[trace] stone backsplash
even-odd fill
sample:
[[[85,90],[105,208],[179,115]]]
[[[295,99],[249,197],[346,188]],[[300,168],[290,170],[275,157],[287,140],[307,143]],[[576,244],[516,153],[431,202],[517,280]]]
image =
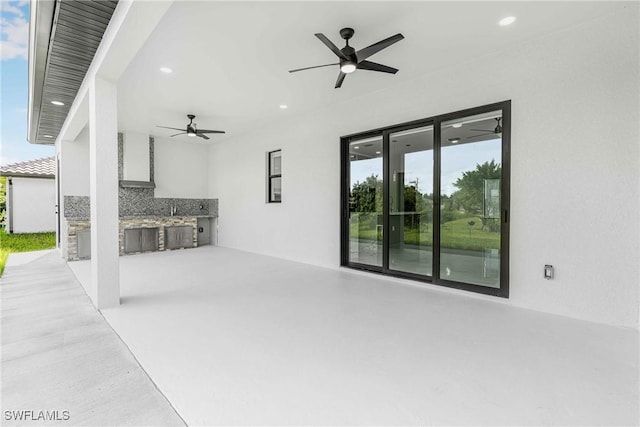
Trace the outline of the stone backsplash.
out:
[[[139,188],[120,188],[119,197],[119,218],[155,216],[171,217],[171,206],[176,206],[175,216],[203,216],[218,217],[218,199],[192,199],[170,198],[153,198],[153,189]],[[64,218],[80,220],[90,218],[90,202],[88,196],[64,196]]]
[[[153,188],[141,188],[119,187],[119,218],[159,216],[168,217],[172,216],[172,207],[176,207],[175,216],[203,216],[218,217],[218,199],[168,198],[158,198],[154,197],[155,192]],[[68,219],[81,220],[90,219],[90,201],[88,196],[64,196],[64,216]],[[119,180],[123,179],[123,133],[118,133],[118,170]],[[155,153],[154,146],[154,139],[149,137],[150,148],[149,152],[150,158],[150,181],[154,183],[154,157]]]
[[[64,196],[64,217],[70,219],[90,219],[90,202],[89,197],[85,196]]]

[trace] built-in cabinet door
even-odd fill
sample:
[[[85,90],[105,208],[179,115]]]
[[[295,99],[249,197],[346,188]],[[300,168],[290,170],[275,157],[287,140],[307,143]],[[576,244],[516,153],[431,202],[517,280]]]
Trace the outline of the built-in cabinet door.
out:
[[[211,243],[210,240],[211,231],[210,218],[198,218],[197,223],[198,228],[197,239],[197,246],[209,245]]]
[[[141,233],[139,228],[135,228],[133,229],[128,229],[124,230],[124,252],[126,253],[141,252]]]
[[[76,232],[77,238],[77,255],[79,259],[89,259],[91,256],[91,230],[84,230]]]
[[[181,242],[180,247],[186,247],[184,248],[193,247],[193,227],[191,226],[181,226],[180,238]]]
[[[158,228],[133,228],[124,230],[124,252],[127,253],[143,252],[148,251],[158,251]]]
[[[193,226],[175,226],[173,227],[165,227],[165,245],[166,249],[173,249],[187,247],[193,247]]]
[[[165,227],[165,248],[168,249],[173,249],[177,248],[178,232],[177,227]]]
[[[158,228],[142,228],[141,231],[141,247],[142,251],[158,251]]]

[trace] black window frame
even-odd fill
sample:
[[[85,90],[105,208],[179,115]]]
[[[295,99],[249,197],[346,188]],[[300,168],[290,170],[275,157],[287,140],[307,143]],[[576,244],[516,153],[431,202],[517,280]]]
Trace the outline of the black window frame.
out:
[[[340,216],[340,266],[395,277],[409,279],[446,287],[509,299],[509,253],[510,191],[511,162],[510,158],[511,136],[511,100],[494,103],[411,121],[347,135],[340,138],[341,175],[340,184],[341,211]],[[442,279],[439,272],[440,256],[438,249],[440,244],[440,233],[434,233],[434,255],[432,276],[426,276],[389,269],[388,263],[388,233],[384,233],[383,238],[384,255],[382,267],[351,262],[349,260],[349,222],[350,168],[349,143],[377,135],[383,136],[383,190],[384,204],[383,215],[385,231],[389,227],[389,219],[388,190],[389,184],[389,134],[406,129],[432,125],[434,130],[434,206],[440,206],[441,123],[469,116],[490,112],[502,110],[502,160],[501,195],[501,230],[500,289]],[[434,209],[434,224],[440,224],[440,209]]]
[[[278,149],[267,152],[267,203],[282,203],[282,193],[280,193],[280,200],[272,199],[272,184],[273,180],[278,178],[282,179],[282,173],[277,174],[273,174],[272,171],[273,167],[272,162],[272,154],[276,153],[280,153],[280,163],[281,161],[280,169],[282,170],[282,149]],[[281,189],[282,192],[282,186]]]

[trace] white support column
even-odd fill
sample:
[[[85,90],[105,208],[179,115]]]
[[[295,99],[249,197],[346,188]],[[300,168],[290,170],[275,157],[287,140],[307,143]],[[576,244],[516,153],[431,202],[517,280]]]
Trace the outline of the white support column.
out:
[[[118,153],[117,130],[117,90],[115,84],[96,76],[89,84],[90,170],[91,266],[91,297],[98,310],[119,305],[120,299],[119,272],[118,211]]]

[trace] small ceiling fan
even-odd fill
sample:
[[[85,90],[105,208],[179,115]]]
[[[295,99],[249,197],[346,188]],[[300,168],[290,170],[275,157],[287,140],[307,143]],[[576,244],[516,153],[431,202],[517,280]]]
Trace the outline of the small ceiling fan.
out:
[[[334,44],[322,33],[316,33],[315,36],[322,42],[339,58],[339,62],[335,63],[290,70],[290,73],[306,70],[336,65],[340,65],[340,71],[334,88],[340,88],[347,74],[351,73],[358,69],[394,74],[399,70],[394,68],[366,60],[369,57],[397,42],[403,39],[403,35],[399,33],[357,51],[349,45],[349,41],[353,36],[355,31],[351,28],[344,28],[339,31],[341,36],[346,42],[345,48],[340,49]]]
[[[477,132],[484,132],[481,134],[476,135],[472,136],[466,138],[471,139],[493,134],[501,134],[503,129],[500,123],[502,119],[501,117],[496,117],[498,118],[494,118],[497,122],[497,123],[496,127],[492,130],[484,129],[469,129],[470,131]]]
[[[201,129],[197,129],[197,124],[192,121],[196,116],[192,114],[188,114],[187,116],[190,120],[185,129],[175,128],[174,127],[158,126],[157,127],[175,130],[184,131],[170,136],[171,138],[176,136],[185,134],[192,137],[197,136],[206,140],[210,139],[206,134],[224,134],[226,131]]]

